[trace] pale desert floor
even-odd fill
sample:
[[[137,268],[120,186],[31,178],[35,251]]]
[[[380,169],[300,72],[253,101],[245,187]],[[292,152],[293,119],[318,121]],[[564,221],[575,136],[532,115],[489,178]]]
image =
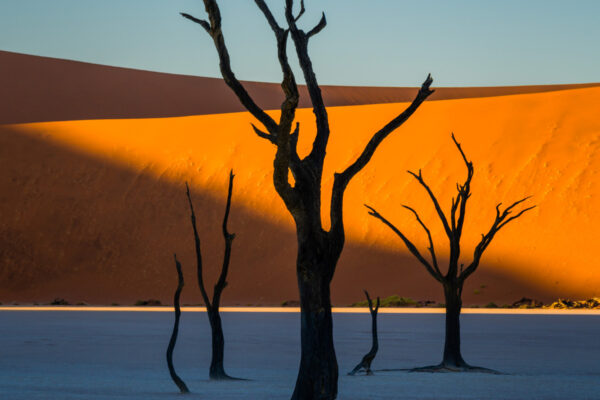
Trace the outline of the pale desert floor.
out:
[[[600,399],[600,315],[499,315],[469,314],[463,316],[463,354],[468,362],[502,371],[503,375],[473,374],[440,374],[393,372],[377,372],[375,376],[350,377],[345,375],[370,347],[370,317],[365,314],[334,314],[336,346],[340,368],[339,399]],[[162,312],[83,312],[0,311],[0,399],[182,399],[166,372],[165,351],[173,321],[173,314]],[[231,375],[253,379],[247,382],[211,382],[207,380],[210,337],[206,316],[202,313],[188,312],[183,314],[180,336],[175,355],[175,366],[193,392],[188,399],[289,399],[295,380],[299,358],[299,315],[295,313],[223,313],[226,342],[226,368]],[[442,350],[443,314],[381,314],[380,318],[380,351],[373,365],[375,369],[415,367],[439,362]]]

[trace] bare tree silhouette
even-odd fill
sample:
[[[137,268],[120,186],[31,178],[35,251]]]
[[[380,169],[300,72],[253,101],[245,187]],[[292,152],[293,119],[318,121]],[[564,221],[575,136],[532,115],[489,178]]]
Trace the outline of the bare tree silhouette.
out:
[[[200,242],[193,205],[190,193],[189,187],[186,182],[186,191],[191,213],[191,220],[194,234],[197,263],[197,275],[198,283],[207,311],[212,333],[212,356],[209,373],[210,378],[215,380],[236,379],[240,379],[231,377],[225,372],[223,364],[224,356],[224,335],[219,311],[221,296],[224,289],[227,285],[227,277],[229,266],[232,245],[235,235],[228,232],[227,225],[230,210],[234,176],[233,171],[230,172],[226,209],[222,225],[222,231],[225,241],[225,247],[223,263],[220,275],[218,280],[214,287],[212,302],[205,288],[203,277],[203,267]]]
[[[443,286],[445,298],[446,315],[445,332],[445,343],[442,363],[438,365],[414,369],[413,371],[480,371],[495,372],[488,369],[470,366],[464,360],[461,353],[460,340],[460,316],[462,305],[462,293],[464,282],[478,267],[483,254],[499,230],[536,206],[528,207],[511,216],[514,208],[529,198],[524,198],[513,203],[502,211],[500,209],[502,202],[496,206],[496,216],[490,228],[486,234],[482,234],[481,240],[475,249],[471,263],[465,269],[463,263],[459,267],[460,243],[465,217],[467,202],[471,195],[471,182],[474,171],[473,163],[467,159],[460,145],[452,133],[452,140],[458,149],[467,168],[467,177],[463,185],[457,184],[457,197],[452,199],[449,221],[445,215],[437,199],[425,181],[420,169],[418,173],[408,171],[427,192],[443,225],[446,234],[450,243],[450,254],[448,268],[445,275],[440,271],[430,231],[413,208],[403,205],[407,209],[414,214],[417,221],[427,234],[429,245],[428,250],[431,257],[431,262],[424,257],[413,243],[397,228],[380,214],[372,207],[365,205],[369,210],[369,214],[383,222],[403,241],[407,248],[424,266],[427,271]]]
[[[297,24],[306,9],[302,0],[297,14],[293,12],[294,0],[285,0],[285,19],[288,27],[281,27],[264,0],[254,0],[275,35],[278,59],[283,75],[281,86],[285,97],[278,122],[265,112],[252,98],[243,85],[234,75],[221,26],[221,14],[216,0],[204,0],[208,21],[183,13],[182,16],[202,26],[213,40],[219,59],[221,73],[225,81],[248,111],[263,125],[263,129],[252,125],[255,133],[276,146],[273,177],[274,187],[295,221],[298,247],[297,272],[301,311],[301,363],[292,399],[334,399],[337,395],[338,367],[333,343],[330,286],[345,240],[342,212],[345,189],[354,176],[365,167],[382,141],[392,132],[406,121],[432,92],[430,88],[432,77],[428,76],[411,104],[402,112],[373,135],[358,158],[342,172],[335,174],[330,206],[330,230],[324,230],[321,215],[321,187],[323,168],[330,131],[328,116],[308,51],[309,40],[326,28],[325,14],[314,27],[305,32]],[[291,36],[307,87],[316,121],[316,134],[310,153],[302,159],[298,154],[297,146],[300,129],[299,123],[294,124],[295,112],[298,105],[299,95],[295,77],[287,58],[287,42]],[[290,171],[293,176],[293,183],[289,178]]]
[[[376,307],[373,307],[373,303],[368,293],[365,289],[365,293],[367,300],[369,309],[372,319],[372,346],[369,352],[364,355],[360,363],[356,365],[352,371],[347,374],[350,375],[354,375],[360,371],[364,369],[367,375],[373,375],[371,368],[371,364],[375,357],[378,351],[377,317],[378,311],[380,304],[380,299],[381,298],[377,297]]]
[[[181,313],[180,306],[180,295],[184,285],[184,278],[182,272],[181,266],[175,253],[174,259],[178,276],[178,284],[174,296],[174,305],[175,319],[172,334],[168,346],[166,355],[169,372],[172,379],[179,389],[181,393],[189,393],[189,389],[185,383],[176,373],[173,364],[173,353],[176,343],[178,334],[180,317]]]

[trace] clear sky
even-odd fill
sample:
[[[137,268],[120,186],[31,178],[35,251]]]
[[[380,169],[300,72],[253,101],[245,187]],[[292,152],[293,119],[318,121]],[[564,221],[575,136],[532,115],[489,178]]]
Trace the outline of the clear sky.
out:
[[[319,82],[325,84],[399,86],[415,86],[420,84],[429,71],[433,74],[436,86],[477,86],[600,82],[600,1],[596,0],[453,0],[306,0],[307,12],[301,21],[308,28],[318,22],[321,10],[326,12],[328,27],[311,40],[310,50]],[[210,38],[200,27],[180,17],[178,11],[184,11],[200,17],[205,17],[202,0],[0,0],[0,49],[11,51],[171,73],[219,77],[217,57]],[[274,38],[263,17],[252,0],[221,0],[224,28],[235,72],[242,80],[279,81],[281,73],[276,60]],[[283,0],[270,0],[275,15],[282,16]]]

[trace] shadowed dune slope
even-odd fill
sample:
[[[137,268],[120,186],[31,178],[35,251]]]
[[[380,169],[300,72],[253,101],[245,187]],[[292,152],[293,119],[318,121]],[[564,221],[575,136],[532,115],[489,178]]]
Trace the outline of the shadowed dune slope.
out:
[[[294,268],[295,244],[292,221],[272,188],[271,176],[274,147],[251,133],[248,113],[158,119],[69,121],[6,126],[2,128],[0,187],[3,220],[0,235],[0,301],[47,301],[55,297],[99,303],[126,302],[152,297],[168,300],[176,282],[172,257],[174,250],[181,256],[188,279],[184,302],[198,302],[193,277],[193,244],[182,182],[190,181],[195,194],[209,279],[214,279],[221,260],[223,244],[219,230],[230,167],[237,173],[230,229],[238,234],[234,246],[230,282],[223,298],[227,304],[274,304],[297,297]],[[348,241],[332,286],[334,302],[342,305],[361,298],[363,287],[382,297],[395,293],[416,298],[441,300],[441,289],[406,253],[398,239],[366,213],[362,203],[373,205],[425,250],[425,238],[411,214],[399,206],[404,203],[415,207],[432,230],[438,253],[444,258],[448,251],[441,227],[424,192],[404,171],[420,169],[443,205],[448,209],[456,182],[464,180],[465,168],[449,136],[453,130],[476,168],[465,230],[463,256],[466,264],[481,233],[489,229],[497,202],[509,203],[528,194],[539,207],[498,234],[465,292],[466,303],[507,302],[525,295],[545,300],[561,296],[586,297],[600,293],[600,267],[596,260],[599,213],[600,121],[597,117],[600,87],[535,94],[428,102],[408,122],[383,143],[369,166],[349,186],[344,207]],[[323,185],[324,199],[329,197],[333,173],[352,162],[372,133],[407,105],[403,103],[329,108],[332,132]],[[310,109],[297,112],[301,127],[300,152],[308,152],[314,118]]]
[[[169,74],[106,66],[80,62],[0,51],[0,85],[2,92],[0,99],[0,124],[49,121],[92,119],[165,117],[236,112],[245,111],[221,79]],[[368,87],[322,86],[323,95],[327,106],[340,106],[411,101],[416,89],[403,87]],[[600,85],[592,84],[492,87],[438,88],[429,100],[494,96],[568,89]],[[283,99],[279,83],[246,82],[245,85],[256,101],[265,109],[278,109]],[[306,87],[300,86],[300,107],[309,107],[309,102]]]
[[[196,281],[194,245],[183,180],[196,179],[197,169],[187,158],[158,174],[147,159],[147,168],[129,168],[111,157],[96,157],[55,143],[21,128],[0,127],[0,158],[9,162],[0,177],[2,223],[0,233],[0,301],[4,303],[21,302],[47,303],[56,298],[63,298],[72,303],[105,304],[117,303],[127,305],[141,299],[158,298],[165,304],[171,303],[176,280],[172,254],[176,252],[183,265],[186,282],[181,303],[198,304],[202,302]],[[282,301],[298,299],[295,272],[295,234],[289,223],[273,221],[248,209],[240,199],[247,191],[242,185],[243,171],[238,170],[229,227],[237,235],[234,243],[229,277],[223,300],[225,305],[279,305]],[[415,298],[441,299],[440,290],[409,257],[399,251],[389,250],[350,241],[346,247],[333,288],[334,303],[345,306],[361,297],[364,286],[382,294],[400,293]],[[202,243],[206,282],[210,289],[216,281],[223,256],[223,240],[220,229],[224,210],[227,173],[225,168],[203,178],[206,185],[194,185],[193,196]],[[551,295],[537,285],[513,279],[498,268],[485,267],[472,286],[476,288],[484,282],[494,282],[485,298],[510,300],[526,293],[542,297]]]

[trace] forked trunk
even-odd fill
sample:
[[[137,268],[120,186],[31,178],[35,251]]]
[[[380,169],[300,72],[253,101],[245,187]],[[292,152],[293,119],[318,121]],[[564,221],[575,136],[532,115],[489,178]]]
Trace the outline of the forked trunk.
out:
[[[452,368],[455,367],[459,368],[467,366],[461,355],[460,330],[460,316],[462,304],[461,296],[462,288],[460,284],[446,283],[444,287],[446,306],[445,335],[445,344],[442,365]]]
[[[212,356],[209,373],[210,379],[230,379],[230,377],[225,373],[223,364],[224,358],[224,338],[221,320],[218,310],[214,310],[208,314],[212,332]]]
[[[354,375],[361,370],[364,369],[367,375],[372,375],[371,365],[377,353],[378,349],[377,319],[377,315],[380,304],[380,300],[377,296],[377,302],[375,307],[374,307],[367,291],[365,289],[365,292],[372,320],[372,346],[369,352],[364,355],[360,363],[355,366],[355,368],[347,375]]]
[[[319,23],[306,32],[298,27],[297,22],[304,13],[304,1],[300,1],[300,10],[295,16],[293,0],[285,0],[285,16],[287,28],[279,25],[265,0],[255,0],[256,5],[264,15],[276,38],[278,59],[283,74],[282,87],[285,97],[281,107],[281,112],[278,123],[257,104],[241,82],[237,80],[231,66],[230,57],[222,31],[220,10],[216,0],[204,0],[208,21],[181,12],[182,16],[200,25],[212,38],[219,57],[221,75],[242,104],[262,125],[266,132],[253,125],[255,133],[276,146],[273,177],[275,189],[294,218],[297,227],[298,249],[297,271],[301,306],[301,337],[302,343],[300,371],[292,398],[300,400],[323,399],[336,399],[338,370],[333,342],[330,294],[330,283],[335,271],[335,267],[344,245],[343,204],[344,191],[349,183],[369,162],[382,141],[407,120],[433,91],[429,88],[433,80],[429,74],[412,103],[402,112],[373,134],[358,158],[341,172],[335,174],[331,197],[330,219],[331,227],[329,232],[323,231],[321,221],[321,184],[330,130],[327,111],[308,52],[309,39],[323,30],[327,23],[324,12]],[[292,130],[299,101],[299,93],[295,76],[287,58],[288,38],[293,41],[316,121],[316,134],[310,153],[301,158],[297,150],[300,124],[296,121],[296,129]],[[293,176],[294,184],[290,180],[290,171]]]
[[[301,362],[294,392],[291,400],[335,399],[337,395],[338,367],[334,346],[330,293],[330,280],[323,271],[333,269],[337,260],[326,262],[321,253],[321,260],[314,250],[300,244],[297,271],[301,309]],[[313,263],[306,264],[304,260],[311,260]]]

